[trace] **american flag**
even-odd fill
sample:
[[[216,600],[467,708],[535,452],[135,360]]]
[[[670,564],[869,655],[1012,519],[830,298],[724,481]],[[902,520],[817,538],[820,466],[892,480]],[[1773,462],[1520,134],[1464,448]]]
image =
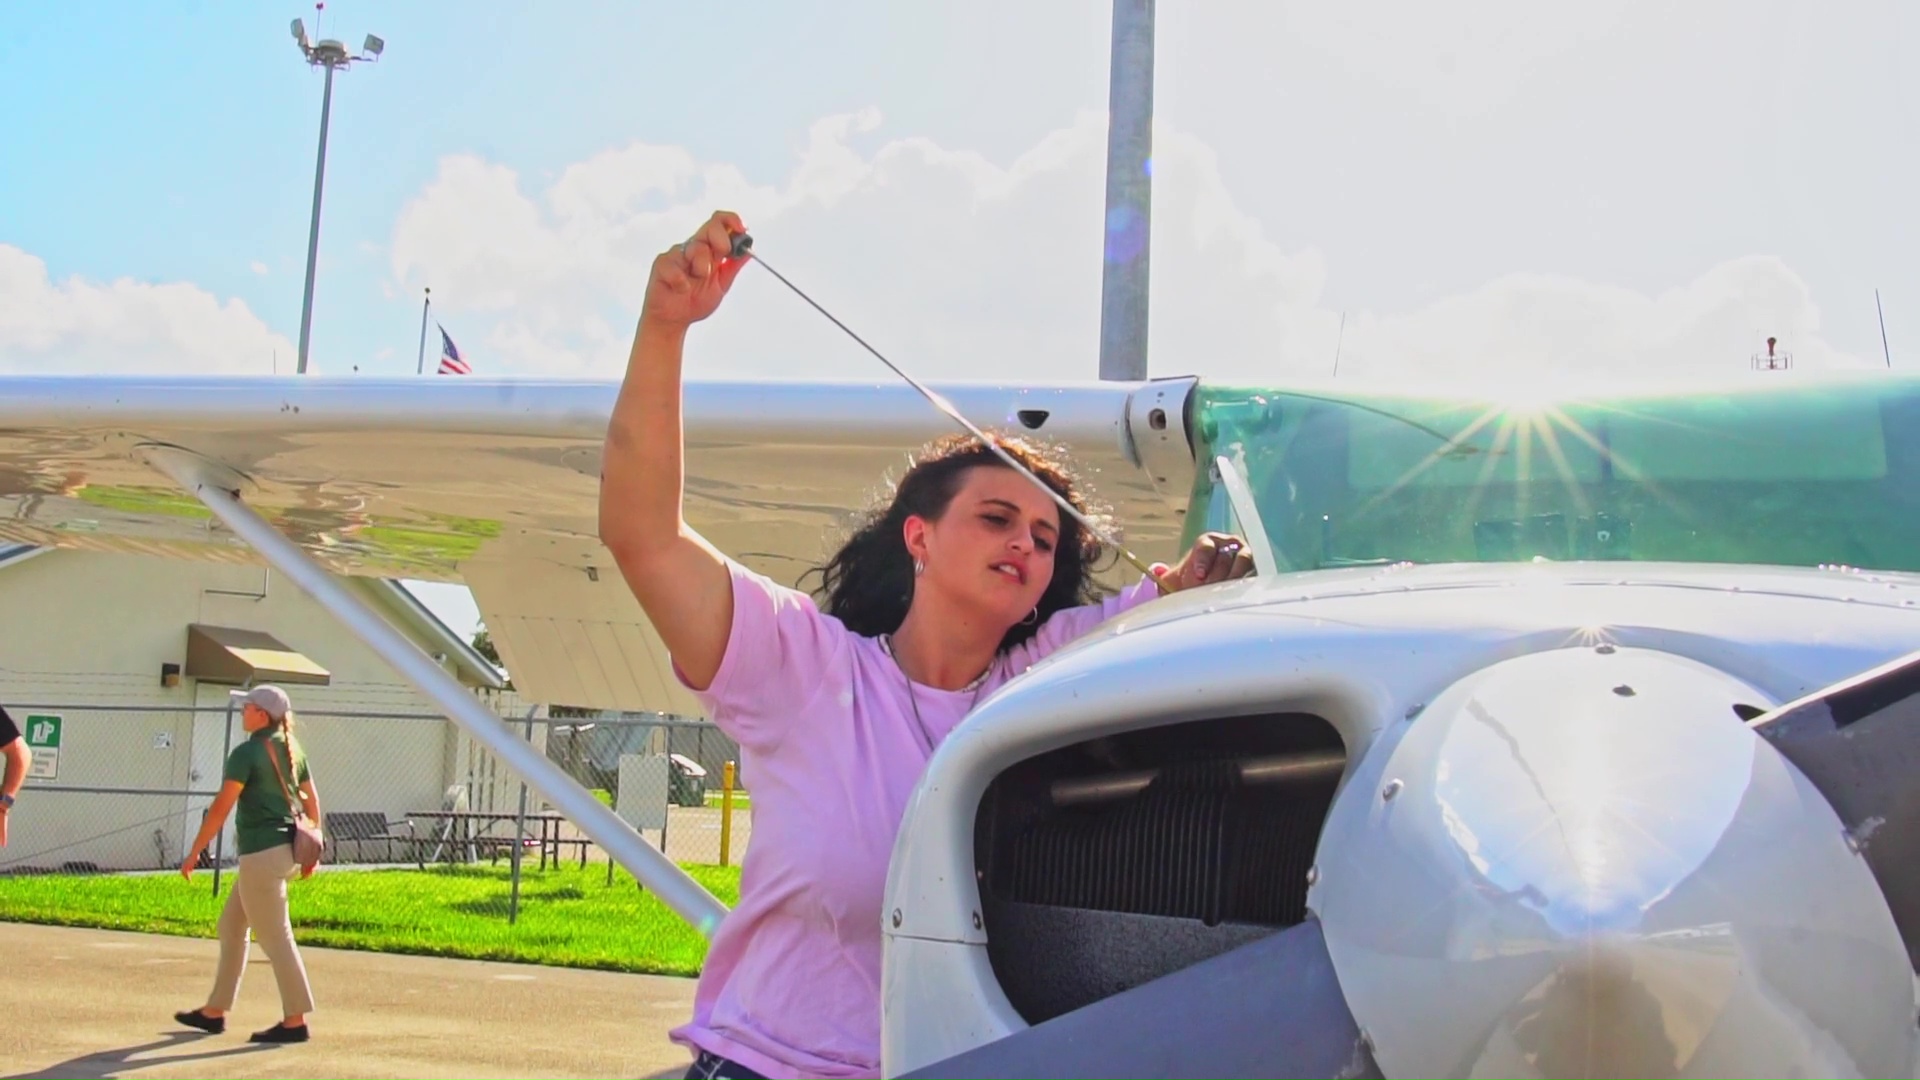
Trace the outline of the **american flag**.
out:
[[[437,371],[438,374],[469,374],[471,370],[467,362],[462,359],[455,345],[443,327],[439,327],[443,341],[443,347]]]

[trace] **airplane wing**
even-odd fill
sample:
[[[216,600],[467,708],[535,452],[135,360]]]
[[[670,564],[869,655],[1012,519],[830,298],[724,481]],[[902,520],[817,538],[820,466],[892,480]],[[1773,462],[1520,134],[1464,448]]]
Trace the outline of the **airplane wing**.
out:
[[[142,460],[141,447],[174,446],[222,464],[243,478],[242,498],[327,570],[343,575],[465,582],[516,685],[532,699],[590,707],[700,714],[700,707],[671,677],[661,644],[596,536],[600,447],[617,382],[450,378],[0,376],[0,541],[186,558],[261,561],[195,498]],[[880,382],[706,382],[685,386],[686,516],[697,530],[730,556],[778,581],[797,586],[922,442],[956,429],[908,386]],[[1051,439],[1071,453],[1142,558],[1174,558],[1194,469],[1182,414],[1192,379],[1138,383],[946,384],[936,387],[975,424]]]

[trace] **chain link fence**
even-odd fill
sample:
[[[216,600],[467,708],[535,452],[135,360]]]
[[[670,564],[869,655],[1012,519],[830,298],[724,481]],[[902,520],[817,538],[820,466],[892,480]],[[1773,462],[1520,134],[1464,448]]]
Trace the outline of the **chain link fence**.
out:
[[[460,726],[436,714],[301,710],[294,726],[319,792],[328,848],[319,876],[293,889],[355,891],[399,932],[444,932],[449,917],[521,922],[546,900],[580,901],[596,890],[635,892],[635,880]],[[176,875],[221,784],[226,756],[246,736],[237,709],[8,703],[9,712],[39,735],[35,766],[9,819],[10,843],[0,849],[0,919],[21,916],[102,925],[88,904],[114,906],[120,893],[159,887],[133,881]],[[541,709],[499,720],[604,801],[654,846],[691,871],[738,866],[752,839],[751,797],[736,767],[738,748],[711,723],[662,715]],[[230,888],[236,860],[232,814],[188,885],[175,878],[167,888],[219,899]],[[296,899],[291,908],[296,932],[321,914]],[[73,909],[71,919],[42,909],[51,895]],[[218,904],[206,904],[208,932]]]

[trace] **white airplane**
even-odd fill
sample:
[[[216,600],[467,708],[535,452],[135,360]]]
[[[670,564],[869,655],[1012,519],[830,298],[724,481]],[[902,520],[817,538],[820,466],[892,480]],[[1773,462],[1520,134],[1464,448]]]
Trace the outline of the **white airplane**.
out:
[[[993,694],[936,752],[902,823],[884,902],[883,1068],[887,1076],[1916,1076],[1920,1057],[1920,380],[1896,374],[1825,375],[1774,365],[1703,385],[1599,389],[1331,384],[1231,387],[1196,378],[1144,379],[1145,248],[1105,264],[1100,382],[936,387],[973,424],[1052,437],[1089,471],[1136,555],[1170,561],[1200,529],[1235,530],[1255,548],[1257,577],[1176,594],[1116,619]],[[556,766],[532,750],[339,580],[339,574],[466,582],[518,686],[534,701],[698,713],[670,676],[660,643],[597,538],[599,454],[615,383],[480,379],[295,378],[0,378],[0,540],[267,563],[306,590],[694,926],[711,933],[725,908]],[[692,383],[685,390],[687,520],[721,550],[775,579],[797,585],[891,466],[951,425],[909,385],[876,383]],[[1153,3],[1115,0],[1107,219],[1146,237]]]
[[[1166,598],[1114,621],[997,692],[937,752],[903,823],[888,882],[883,1033],[888,1076],[1915,1075],[1920,885],[1913,769],[1920,717],[1920,408],[1920,379],[1745,370],[1712,386],[1562,392],[1518,402],[1456,388],[1228,387],[1193,378],[1037,386],[938,386],[975,424],[1052,436],[1091,469],[1139,555],[1168,560],[1201,528],[1241,531],[1256,549],[1257,576]],[[725,909],[555,766],[528,748],[342,583],[339,574],[465,581],[528,697],[611,708],[698,710],[669,679],[657,639],[596,538],[597,456],[616,384],[495,379],[0,377],[0,540],[267,563],[294,579],[692,923],[710,931]],[[695,383],[686,389],[688,519],[723,550],[777,579],[796,583],[891,465],[951,423],[897,383]]]

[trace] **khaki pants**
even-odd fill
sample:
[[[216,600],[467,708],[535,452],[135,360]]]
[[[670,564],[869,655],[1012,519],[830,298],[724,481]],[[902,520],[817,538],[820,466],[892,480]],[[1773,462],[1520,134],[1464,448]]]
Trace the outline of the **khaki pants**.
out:
[[[231,1011],[247,964],[249,928],[269,959],[275,975],[284,1016],[302,1015],[313,1011],[314,1003],[303,962],[291,932],[286,883],[299,875],[290,843],[239,857],[236,879],[217,923],[220,951],[215,983],[206,1007]]]

